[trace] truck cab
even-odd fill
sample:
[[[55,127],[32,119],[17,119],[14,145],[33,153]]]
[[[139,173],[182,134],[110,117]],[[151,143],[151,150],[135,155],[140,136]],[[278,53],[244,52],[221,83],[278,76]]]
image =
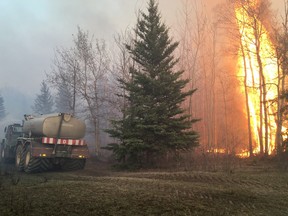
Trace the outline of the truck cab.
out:
[[[23,129],[22,125],[18,124],[11,124],[4,128],[5,137],[2,141],[1,143],[0,150],[0,161],[6,161],[10,159],[13,160],[15,153],[15,149],[17,145],[17,138],[21,136],[22,136],[23,132],[22,127]]]

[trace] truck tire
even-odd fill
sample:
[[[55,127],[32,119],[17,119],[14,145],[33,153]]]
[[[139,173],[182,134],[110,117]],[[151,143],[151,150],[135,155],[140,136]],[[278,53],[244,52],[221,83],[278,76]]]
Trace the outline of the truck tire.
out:
[[[31,153],[31,147],[29,144],[26,148],[24,155],[24,171],[27,173],[34,173],[46,171],[50,169],[51,167],[51,163],[49,159],[45,158],[43,158],[33,157]]]
[[[25,152],[22,145],[18,145],[16,149],[15,162],[16,169],[19,171],[23,171],[24,169],[24,158],[25,154],[24,154]]]
[[[61,164],[61,169],[67,171],[80,170],[84,169],[86,161],[86,159],[73,159],[67,158],[69,159],[64,159]]]

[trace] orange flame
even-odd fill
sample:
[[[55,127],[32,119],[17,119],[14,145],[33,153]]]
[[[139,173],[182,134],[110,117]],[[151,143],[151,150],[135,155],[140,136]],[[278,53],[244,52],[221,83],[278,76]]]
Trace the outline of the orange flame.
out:
[[[249,8],[257,7],[257,1],[248,1],[243,5],[239,5],[235,8],[235,12],[237,20],[237,24],[240,32],[241,42],[241,47],[238,56],[238,61],[239,69],[237,75],[242,83],[241,88],[241,92],[245,93],[245,85],[246,85],[248,96],[247,100],[250,112],[250,116],[251,128],[254,146],[253,151],[256,154],[260,152],[260,141],[261,137],[260,135],[261,119],[263,123],[262,128],[263,134],[262,138],[263,144],[265,139],[264,116],[259,113],[264,113],[264,103],[260,100],[261,95],[260,88],[264,86],[261,80],[260,72],[261,66],[265,80],[265,87],[267,91],[266,97],[266,101],[268,129],[268,149],[265,149],[265,144],[262,149],[270,155],[275,149],[275,138],[276,130],[275,113],[277,109],[276,105],[270,102],[276,98],[278,94],[277,89],[277,82],[278,72],[277,61],[274,49],[267,30],[260,20],[249,14]],[[240,155],[247,155],[247,152],[243,151]],[[244,111],[247,117],[246,107],[244,107]],[[246,73],[246,82],[245,84],[244,77]],[[261,62],[258,60],[260,55]],[[259,55],[257,56],[257,51]]]

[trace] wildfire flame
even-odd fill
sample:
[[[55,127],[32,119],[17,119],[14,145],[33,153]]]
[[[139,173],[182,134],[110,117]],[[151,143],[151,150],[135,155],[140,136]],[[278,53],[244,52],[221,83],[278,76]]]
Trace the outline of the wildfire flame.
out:
[[[276,104],[271,102],[278,96],[277,87],[278,70],[275,52],[267,30],[260,20],[255,16],[251,16],[249,9],[257,6],[258,1],[247,1],[243,5],[243,0],[241,5],[236,6],[235,11],[238,26],[240,33],[241,45],[239,49],[238,60],[239,69],[237,73],[240,82],[242,82],[241,88],[241,92],[245,93],[245,85],[246,89],[248,102],[250,113],[251,130],[253,139],[253,153],[260,153],[260,142],[264,143],[265,136],[264,119],[264,115],[260,115],[266,110],[267,115],[268,137],[268,149],[265,149],[265,145],[263,145],[263,151],[271,154],[275,148],[275,138],[276,130],[275,113],[277,109]],[[267,103],[263,103],[263,88],[264,84],[266,89],[266,99]],[[238,155],[241,157],[249,156],[248,151],[244,151]],[[243,108],[247,117],[247,110],[245,106]],[[263,75],[261,78],[261,71],[263,71]],[[261,128],[263,132],[261,137]]]

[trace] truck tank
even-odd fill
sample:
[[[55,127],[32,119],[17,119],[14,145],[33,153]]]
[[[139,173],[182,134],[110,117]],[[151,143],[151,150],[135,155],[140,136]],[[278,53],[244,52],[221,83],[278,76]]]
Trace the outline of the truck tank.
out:
[[[69,114],[54,113],[56,114],[41,115],[36,117],[26,115],[23,125],[23,133],[30,137],[48,137],[55,138],[76,139],[80,139],[84,137],[85,133],[85,123]]]

